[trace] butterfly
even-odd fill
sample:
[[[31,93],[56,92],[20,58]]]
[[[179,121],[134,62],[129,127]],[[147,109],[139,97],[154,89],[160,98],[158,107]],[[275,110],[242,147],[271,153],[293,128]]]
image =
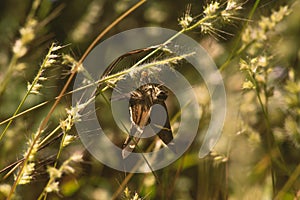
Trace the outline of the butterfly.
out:
[[[128,112],[129,111],[131,125],[130,132],[128,136],[123,144],[122,148],[122,156],[124,159],[127,158],[136,147],[147,125],[149,125],[152,129],[164,143],[170,147],[172,151],[175,151],[173,139],[173,135],[172,130],[170,124],[167,107],[165,102],[168,96],[168,90],[162,84],[152,83],[147,78],[147,73],[144,71],[139,71],[137,66],[137,70],[142,78],[139,79],[142,83],[140,87],[133,91],[128,94],[123,95],[123,98],[129,98]],[[114,60],[104,72],[102,76],[103,77],[113,74],[115,72],[120,70],[118,64],[120,62],[125,58],[132,56],[136,56],[139,54],[145,55],[143,54],[148,53],[158,47],[149,47],[147,48],[134,50],[126,53]],[[166,116],[165,121],[161,122],[155,123],[157,120],[152,116],[153,112],[153,106],[158,105],[164,110]]]
[[[168,96],[166,88],[161,85],[155,84],[145,84],[130,94],[129,107],[130,116],[131,124],[130,134],[127,138],[123,145],[122,156],[124,158],[128,157],[135,148],[140,138],[143,133],[146,126],[151,124],[151,128],[155,131],[158,131],[157,134],[162,141],[167,145],[169,144],[174,146],[173,139],[173,135],[168,114],[167,107],[165,102]],[[156,123],[151,123],[151,120],[154,121],[156,120],[151,118],[152,109],[154,105],[160,105],[164,110],[166,114],[166,118],[162,125],[158,119]]]

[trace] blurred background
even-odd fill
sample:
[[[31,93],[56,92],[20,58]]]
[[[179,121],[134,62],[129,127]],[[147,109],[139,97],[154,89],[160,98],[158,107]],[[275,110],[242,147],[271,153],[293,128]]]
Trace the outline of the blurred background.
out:
[[[221,24],[216,28],[221,31],[216,34],[206,34],[199,28],[186,33],[200,43],[206,50],[220,69],[226,86],[227,100],[227,116],[221,138],[211,154],[202,159],[198,159],[198,151],[210,120],[209,97],[204,83],[198,83],[194,85],[203,114],[199,126],[198,136],[192,145],[182,157],[168,167],[149,174],[136,174],[130,175],[110,168],[102,164],[86,152],[83,161],[72,165],[74,171],[59,178],[59,191],[49,193],[46,199],[111,199],[114,194],[119,199],[134,199],[135,192],[142,199],[273,199],[276,195],[280,199],[300,199],[300,63],[299,37],[300,33],[300,1],[264,0],[239,2],[242,7],[230,23]],[[49,48],[53,42],[61,46],[68,45],[61,51],[78,61],[86,49],[103,29],[109,25],[119,16],[137,2],[132,0],[71,0],[22,0],[1,0],[0,8],[0,123],[13,115],[27,91],[28,83],[32,82],[38,71]],[[113,35],[133,28],[156,26],[177,30],[182,30],[178,20],[185,15],[189,3],[191,6],[190,16],[201,18],[205,16],[203,10],[211,1],[150,0],[129,15],[104,36],[100,42]],[[52,102],[15,118],[0,141],[0,169],[4,169],[12,163],[22,158],[28,146],[27,142],[48,113]],[[59,138],[37,154],[36,165],[30,182],[16,188],[16,199],[38,199],[49,179],[47,166],[53,166],[60,143]],[[29,95],[20,112],[45,101],[53,101],[65,84],[70,74],[70,65],[64,63],[55,65],[43,74],[47,78],[38,95]],[[71,96],[64,96],[52,115],[45,132],[49,134],[66,116],[65,109],[71,106]],[[0,199],[5,199],[14,181],[14,175],[18,170],[6,177],[8,170],[0,172]],[[74,153],[84,151],[84,147],[78,138],[63,150],[57,163],[58,167]],[[266,54],[267,64],[253,66],[262,56]],[[26,43],[26,49],[18,48],[16,42],[21,37]],[[271,135],[274,141],[269,149],[267,135]],[[253,39],[247,43],[246,25],[250,26],[248,36]],[[7,122],[0,124],[0,132],[4,131]],[[37,9],[32,13],[32,6],[39,1]],[[71,129],[70,133],[76,137],[76,130]],[[243,61],[250,64],[242,68]],[[286,5],[288,10],[280,9]],[[25,35],[24,31],[33,30]],[[221,5],[225,5],[227,1],[222,1]],[[253,17],[249,19],[253,10]]]

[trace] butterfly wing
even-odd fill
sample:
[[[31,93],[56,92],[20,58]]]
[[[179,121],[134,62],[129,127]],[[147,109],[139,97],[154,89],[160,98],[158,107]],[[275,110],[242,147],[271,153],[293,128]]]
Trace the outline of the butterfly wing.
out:
[[[151,105],[150,105],[145,102],[141,93],[136,92],[132,94],[132,97],[129,102],[130,102],[129,110],[130,114],[131,125],[130,134],[127,138],[123,145],[122,156],[124,158],[128,157],[130,154],[135,148],[144,130],[144,127],[149,124],[151,109]]]
[[[157,134],[162,141],[167,145],[173,140],[173,134],[171,129],[170,122],[168,114],[167,114],[165,122],[162,126],[158,124],[158,128],[160,128],[160,130]],[[161,104],[165,110],[166,114],[167,112],[167,108],[165,102],[162,102]]]
[[[161,101],[157,103],[157,104],[161,105],[165,111],[166,115],[166,118],[164,123],[162,124],[158,122],[156,122],[156,120],[152,118],[150,118],[154,120],[151,120],[151,126],[154,131],[158,133],[157,134],[164,144],[168,145],[169,148],[175,153],[176,153],[175,144],[173,140],[173,133],[171,127],[169,118],[168,114],[167,107],[164,101]]]

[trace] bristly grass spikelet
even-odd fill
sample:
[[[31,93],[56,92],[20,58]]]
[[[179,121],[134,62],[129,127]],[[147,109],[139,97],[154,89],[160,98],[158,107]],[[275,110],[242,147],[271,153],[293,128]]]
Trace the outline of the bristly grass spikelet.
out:
[[[227,39],[221,34],[229,35],[233,35],[225,31],[220,28],[225,24],[233,24],[235,21],[242,20],[242,18],[239,18],[238,15],[239,10],[241,10],[243,4],[233,0],[230,0],[224,3],[221,3],[217,1],[214,1],[204,6],[203,10],[203,14],[196,17],[192,17],[190,13],[191,9],[191,5],[187,6],[186,13],[185,11],[184,16],[179,19],[179,23],[181,26],[183,31],[198,30],[203,34],[208,34],[212,36],[217,39],[218,38]]]

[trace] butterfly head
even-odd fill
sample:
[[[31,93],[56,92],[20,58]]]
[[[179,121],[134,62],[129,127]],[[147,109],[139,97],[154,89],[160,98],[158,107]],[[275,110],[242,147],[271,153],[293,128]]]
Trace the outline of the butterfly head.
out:
[[[139,100],[143,100],[147,102],[152,105],[155,104],[162,102],[166,100],[168,96],[168,94],[167,90],[160,85],[156,84],[147,84],[142,86],[135,91],[131,93],[131,97],[134,99]]]

